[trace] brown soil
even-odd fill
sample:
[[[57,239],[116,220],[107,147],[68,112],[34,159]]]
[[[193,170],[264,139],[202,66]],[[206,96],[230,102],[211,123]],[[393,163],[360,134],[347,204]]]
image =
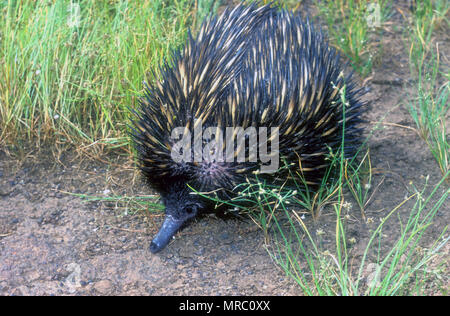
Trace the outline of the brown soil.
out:
[[[131,197],[150,193],[125,158],[109,158],[108,162],[81,160],[71,149],[58,156],[60,162],[55,162],[54,155],[45,150],[30,154],[27,159],[19,159],[6,154],[6,148],[0,149],[0,295],[296,295],[301,293],[295,282],[288,278],[271,259],[266,250],[263,232],[251,221],[223,220],[213,217],[202,218],[183,230],[165,250],[155,256],[148,251],[149,243],[162,218],[159,213],[134,212],[110,203],[86,202],[81,198],[66,192],[98,196],[127,195]],[[384,122],[374,133],[369,142],[372,165],[376,171],[373,188],[382,181],[366,211],[366,217],[374,221],[368,225],[354,205],[346,235],[353,240],[352,253],[356,262],[360,259],[370,233],[384,216],[412,193],[412,186],[422,188],[428,175],[430,184],[436,184],[442,176],[436,162],[424,142],[413,130],[397,126],[416,127],[404,104],[414,93],[414,87],[408,85],[409,79],[408,58],[401,31],[395,31],[392,25],[406,23],[394,6],[393,24],[385,30],[383,38],[383,55],[366,87],[369,91],[365,98],[371,102],[366,117],[368,121],[367,131],[373,130],[377,122]],[[438,212],[435,222],[423,238],[423,247],[430,247],[448,223],[450,207],[447,200]],[[334,220],[332,211],[325,210],[316,224],[307,214],[305,221],[317,230],[322,230],[321,241],[325,246],[333,240]],[[397,239],[400,226],[397,221],[405,222],[412,203],[408,203],[386,226],[384,230],[386,248]],[[436,42],[440,43],[441,62],[449,64],[449,35],[441,32]],[[449,250],[448,244],[435,264],[448,262],[441,275],[444,279],[439,287],[449,288],[448,274]],[[429,294],[443,294],[432,283]]]

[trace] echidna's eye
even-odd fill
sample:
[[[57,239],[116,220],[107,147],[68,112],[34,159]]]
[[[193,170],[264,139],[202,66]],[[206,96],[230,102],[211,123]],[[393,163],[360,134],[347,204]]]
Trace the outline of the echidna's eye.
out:
[[[188,206],[185,208],[185,212],[190,215],[191,214],[195,213],[196,209],[196,206]]]

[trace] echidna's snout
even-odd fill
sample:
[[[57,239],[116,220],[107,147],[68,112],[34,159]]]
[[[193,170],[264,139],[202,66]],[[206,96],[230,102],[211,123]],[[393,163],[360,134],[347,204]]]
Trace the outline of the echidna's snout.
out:
[[[152,253],[156,253],[164,249],[173,237],[183,225],[196,216],[199,210],[199,206],[195,204],[181,205],[177,202],[175,206],[166,203],[166,215],[163,223],[161,227],[156,235],[152,241],[150,245],[150,250]]]
[[[152,253],[156,253],[162,250],[169,243],[172,238],[180,228],[183,225],[184,221],[180,219],[176,219],[170,215],[166,215],[165,219],[160,229],[157,234],[152,241],[150,245],[150,250]]]

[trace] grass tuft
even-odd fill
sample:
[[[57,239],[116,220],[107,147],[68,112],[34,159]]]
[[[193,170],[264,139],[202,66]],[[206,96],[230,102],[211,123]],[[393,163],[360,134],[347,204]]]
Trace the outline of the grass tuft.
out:
[[[38,144],[43,140],[56,138],[63,143],[101,144],[106,142],[109,146],[123,147],[129,144],[126,134],[126,125],[129,113],[128,109],[137,106],[137,97],[142,88],[142,79],[153,80],[148,74],[165,60],[170,59],[170,52],[184,42],[189,27],[198,25],[206,13],[217,4],[212,0],[188,1],[184,0],[109,1],[17,1],[9,0],[0,3],[0,55],[0,101],[0,143],[14,143],[20,139],[37,140]]]
[[[432,35],[436,29],[450,30],[450,22],[446,16],[450,10],[450,3],[446,1],[435,1],[427,0],[418,2],[412,16],[408,37],[411,76],[417,78],[417,95],[413,96],[407,105],[408,110],[414,120],[419,135],[425,141],[444,175],[450,170],[450,143],[447,128],[450,105],[448,98],[450,90],[450,76],[448,72],[440,70],[440,54],[438,44],[434,50]],[[439,80],[444,81],[439,85]]]
[[[339,1],[325,0],[316,2],[320,15],[325,21],[327,25],[331,44],[338,48],[350,61],[353,68],[363,76],[368,76],[371,72],[375,61],[381,53],[381,44],[375,40],[379,38],[382,25],[386,21],[390,14],[391,6],[391,1],[387,0],[371,1],[337,0]]]

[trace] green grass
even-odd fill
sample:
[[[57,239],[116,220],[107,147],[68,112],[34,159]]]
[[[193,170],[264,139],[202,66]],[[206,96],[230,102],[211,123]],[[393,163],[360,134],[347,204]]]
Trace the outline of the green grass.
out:
[[[425,189],[418,191],[409,197],[385,216],[373,232],[361,258],[356,259],[352,257],[351,247],[352,241],[346,234],[346,226],[347,216],[344,211],[346,207],[342,197],[334,204],[335,216],[335,249],[325,249],[321,246],[320,239],[322,232],[318,231],[314,234],[310,231],[299,213],[292,209],[292,205],[287,205],[281,201],[277,209],[282,215],[270,217],[277,231],[271,238],[270,245],[268,249],[273,259],[281,266],[285,273],[295,280],[305,295],[400,295],[423,294],[424,290],[424,285],[427,280],[427,267],[431,260],[438,256],[439,252],[448,242],[450,237],[444,237],[445,230],[428,249],[421,248],[420,242],[434,218],[436,214],[448,197],[449,189],[432,204],[430,202],[449,175],[448,173],[433,189],[431,193],[425,195]],[[383,230],[388,220],[400,211],[404,211],[409,200],[415,201],[409,212],[409,216],[405,222],[399,220],[398,224],[400,232],[392,246],[387,250],[382,248],[386,240]],[[268,221],[266,217],[261,222]]]
[[[387,0],[375,1],[368,1],[340,0],[336,1],[328,0],[315,2],[319,10],[320,15],[326,22],[331,43],[347,56],[353,68],[358,71],[361,75],[366,76],[371,73],[374,62],[381,53],[381,41],[376,41],[380,36],[381,27],[388,17],[390,13],[391,1]]]
[[[435,30],[440,28],[444,31],[450,31],[450,22],[447,16],[450,9],[450,3],[446,1],[427,1],[417,2],[417,6],[412,15],[412,19],[407,38],[408,42],[410,62],[411,76],[417,80],[417,95],[413,95],[407,107],[416,125],[418,133],[428,146],[444,175],[450,168],[450,143],[446,125],[449,118],[448,114],[450,107],[449,99],[450,85],[450,70],[441,70],[440,61],[439,46],[434,46],[433,35]],[[439,84],[438,78],[442,78],[443,83]]]
[[[428,146],[440,168],[442,173],[445,174],[450,170],[450,142],[446,127],[450,105],[449,101],[450,83],[448,81],[443,85],[437,89],[433,87],[423,87],[420,78],[416,97],[408,103],[408,109],[416,124],[419,134]]]
[[[411,22],[408,34],[406,35],[409,40],[409,52],[411,71],[418,75],[426,68],[430,66],[426,64],[428,55],[433,52],[434,48],[432,37],[435,30],[440,28],[449,29],[450,25],[450,21],[448,18],[448,14],[450,10],[450,3],[445,0],[425,0],[421,1],[416,1],[416,6],[412,13]],[[435,65],[431,65],[432,69]]]
[[[147,214],[160,214],[164,210],[164,206],[159,202],[159,197],[155,195],[143,196],[128,196],[116,195],[92,196],[84,194],[75,193],[67,192],[61,192],[63,193],[78,197],[82,199],[86,202],[99,202],[103,203],[108,207],[112,207],[116,209],[121,209],[124,216],[129,215],[141,212],[145,210]]]
[[[344,176],[346,185],[348,189],[351,193],[361,213],[362,218],[365,219],[365,210],[370,201],[371,201],[377,190],[376,189],[383,183],[384,179],[383,177],[374,189],[373,184],[373,171],[370,156],[370,152],[368,149],[357,165],[351,164],[346,162],[344,170]]]
[[[111,147],[128,146],[128,139],[125,135],[129,112],[128,107],[135,108],[137,104],[137,96],[141,90],[143,79],[152,80],[147,73],[156,68],[165,60],[170,58],[171,50],[181,45],[185,40],[188,27],[197,26],[215,1],[211,0],[195,1],[180,0],[164,1],[160,0],[134,1],[62,1],[16,1],[8,0],[0,3],[0,55],[0,94],[0,144],[13,143],[24,139],[41,141],[47,139],[78,144],[106,144]]]

